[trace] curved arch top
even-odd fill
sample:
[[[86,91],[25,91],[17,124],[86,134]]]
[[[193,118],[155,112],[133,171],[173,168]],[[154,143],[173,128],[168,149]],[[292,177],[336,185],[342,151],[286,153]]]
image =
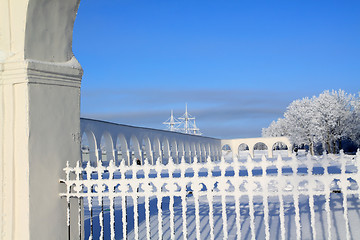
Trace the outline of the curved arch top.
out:
[[[0,36],[4,36],[0,40],[0,62],[10,58],[12,61],[28,59],[47,62],[67,62],[73,58],[72,46],[73,28],[80,0],[18,0],[13,5],[11,1],[0,1],[0,15],[5,16],[0,23]]]

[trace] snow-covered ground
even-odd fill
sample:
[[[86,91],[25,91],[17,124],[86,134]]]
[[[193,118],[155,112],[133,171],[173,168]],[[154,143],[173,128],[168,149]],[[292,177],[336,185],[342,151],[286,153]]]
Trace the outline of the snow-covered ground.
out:
[[[338,193],[332,193],[330,201],[331,217],[331,233],[332,239],[345,239],[346,235],[342,203],[342,194]],[[324,196],[319,196],[314,198],[315,213],[316,239],[329,239],[327,218],[325,208],[325,200]],[[350,234],[353,239],[359,239],[360,233],[360,202],[357,195],[348,195],[348,212],[350,228]],[[271,197],[269,200],[269,217],[270,239],[280,239],[280,205],[278,197]],[[310,222],[310,214],[309,199],[306,195],[301,195],[299,201],[301,228],[302,239],[312,239],[312,234]],[[286,239],[296,239],[295,214],[294,202],[291,195],[284,198],[284,204]],[[251,239],[249,208],[247,196],[243,196],[240,200],[241,232],[242,239]],[[255,227],[256,239],[265,239],[265,230],[263,202],[261,196],[255,199]],[[209,204],[206,197],[200,197],[200,217],[201,239],[205,239],[209,238],[210,231],[209,216]],[[195,222],[195,215],[194,198],[188,195],[186,212],[187,214],[186,220],[188,235],[188,239],[196,239]],[[222,211],[220,197],[213,201],[214,215],[214,231],[215,239],[222,239],[223,233]],[[229,239],[236,239],[235,206],[233,198],[227,198],[226,211],[228,223],[228,233]],[[153,197],[150,202],[150,231],[152,239],[159,239],[158,232],[158,225],[157,198]],[[183,227],[181,202],[179,198],[175,197],[174,205],[175,233],[176,239],[183,239],[182,225]],[[163,239],[170,239],[170,224],[169,197],[163,197]],[[116,239],[122,239],[122,215],[120,199],[116,199],[115,208],[115,235]],[[145,211],[144,201],[141,197],[138,204],[139,213],[139,239],[146,239]],[[127,220],[128,239],[134,239],[133,201],[128,197]],[[110,212],[108,211],[107,200],[104,203],[104,239],[110,239]],[[99,220],[98,215],[101,208],[98,206],[93,209],[94,239],[98,238],[100,234],[99,227]],[[90,227],[89,211],[85,211],[85,220],[86,240],[89,235]]]

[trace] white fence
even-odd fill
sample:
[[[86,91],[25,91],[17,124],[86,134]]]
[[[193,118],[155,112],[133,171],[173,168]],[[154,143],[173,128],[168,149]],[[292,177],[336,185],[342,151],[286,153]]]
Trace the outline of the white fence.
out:
[[[68,166],[65,168],[67,192],[62,195],[67,198],[69,208],[68,213],[70,227],[70,198],[76,198],[84,201],[84,212],[79,208],[79,218],[78,225],[81,229],[79,239],[145,239],[206,239],[262,239],[350,239],[359,236],[359,183],[360,151],[356,156],[349,156],[342,153],[338,156],[326,155],[315,159],[310,156],[302,158],[292,157],[282,159],[281,154],[276,158],[249,159],[244,163],[237,161],[210,161],[199,163],[195,156],[194,163],[189,164],[182,159],[181,164],[175,164],[171,160],[166,166],[157,161],[157,165],[149,165],[146,160],[143,166],[136,165],[126,166],[123,160],[121,166],[115,166],[113,160],[106,168],[99,162],[95,168],[88,165],[83,168],[79,161],[75,167]],[[326,215],[326,225],[322,214]],[[278,224],[274,223],[274,219],[278,219]]]

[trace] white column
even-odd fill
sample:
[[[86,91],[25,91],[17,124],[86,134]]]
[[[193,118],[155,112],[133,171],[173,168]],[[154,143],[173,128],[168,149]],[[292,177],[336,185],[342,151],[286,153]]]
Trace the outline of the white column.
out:
[[[63,169],[67,161],[74,162],[80,158],[80,113],[79,109],[80,99],[80,80],[83,72],[78,64],[75,68],[65,66],[27,61],[11,63],[4,63],[0,82],[2,110],[0,125],[3,131],[1,136],[3,173],[2,184],[5,188],[3,192],[4,201],[2,206],[5,213],[1,222],[7,226],[3,230],[6,234],[12,232],[9,239],[50,239],[57,233],[61,236],[68,230],[60,227],[66,225],[66,200],[60,198],[61,186],[58,179],[63,178]]]
[[[0,0],[0,184],[0,239],[67,239],[66,200],[60,198],[59,193],[64,192],[65,188],[58,181],[65,176],[63,170],[68,160],[73,166],[80,158],[80,89],[82,74],[81,66],[73,56],[71,44],[72,40],[72,30],[78,6],[79,0],[58,1],[54,0],[22,0],[12,1]],[[78,237],[77,218],[74,218],[71,239]],[[78,211],[74,208],[73,215],[77,216]],[[78,202],[74,199],[74,205],[78,206]]]
[[[268,147],[268,158],[272,158],[273,156],[273,152],[272,147]]]

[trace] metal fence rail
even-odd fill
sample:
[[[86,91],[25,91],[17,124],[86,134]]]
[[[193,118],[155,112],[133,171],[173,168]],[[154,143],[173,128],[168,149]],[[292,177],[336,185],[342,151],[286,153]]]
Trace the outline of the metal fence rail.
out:
[[[257,201],[261,198],[265,239],[272,239],[270,226],[271,222],[269,215],[272,210],[269,199],[276,197],[278,201],[280,239],[288,238],[285,220],[287,208],[285,198],[291,197],[294,211],[295,233],[296,239],[301,239],[303,234],[299,199],[305,195],[308,200],[311,235],[313,239],[317,238],[315,199],[319,196],[324,196],[327,227],[327,239],[336,238],[332,233],[331,194],[338,194],[342,196],[343,216],[346,240],[351,238],[348,211],[348,198],[352,196],[359,199],[359,182],[360,152],[355,156],[347,156],[342,153],[338,156],[324,156],[316,160],[310,156],[299,160],[294,154],[291,158],[283,159],[280,154],[276,159],[253,159],[249,157],[245,163],[237,161],[210,161],[199,163],[195,156],[193,164],[185,163],[183,158],[180,164],[175,164],[171,160],[166,166],[157,161],[157,165],[137,165],[125,166],[123,160],[121,166],[115,166],[112,160],[106,168],[99,162],[95,168],[87,164],[84,168],[79,161],[75,167],[68,166],[64,169],[67,178],[61,181],[66,184],[67,192],[61,195],[68,200],[68,224],[70,228],[70,198],[79,199],[79,220],[82,212],[80,199],[84,201],[85,210],[88,214],[89,228],[86,235],[78,238],[120,239],[131,235],[131,238],[140,239],[162,238],[166,233],[170,239],[206,238],[202,232],[206,227],[209,239],[217,239],[220,235],[224,239],[234,238],[238,239],[245,238],[256,239],[257,231],[256,213],[258,206]],[[247,199],[249,220],[249,229],[245,228],[241,213],[242,209],[241,200],[245,195]],[[189,222],[189,208],[194,208],[191,224]],[[84,228],[84,219],[78,221],[79,229]],[[204,215],[208,219],[205,225],[201,222]],[[208,208],[204,213],[202,208],[205,204]],[[228,214],[231,208],[234,216]],[[190,234],[189,227],[195,232]],[[250,234],[244,235],[250,228]],[[121,219],[121,224],[114,219]]]

